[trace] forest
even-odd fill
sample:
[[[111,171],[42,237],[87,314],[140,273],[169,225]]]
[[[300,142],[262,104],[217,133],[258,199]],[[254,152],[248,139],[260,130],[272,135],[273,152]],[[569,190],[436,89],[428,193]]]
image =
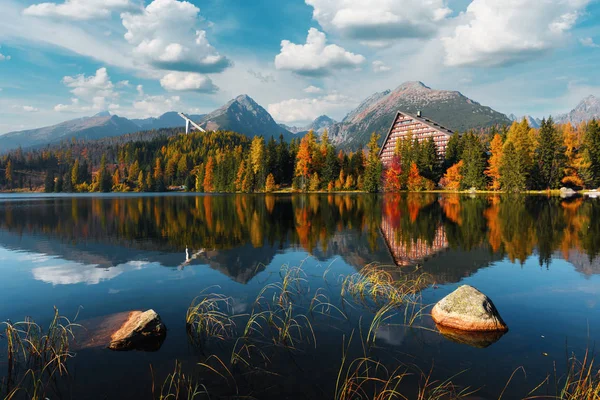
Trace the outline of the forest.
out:
[[[564,186],[575,189],[600,187],[600,125],[594,120],[574,126],[570,124],[557,125],[549,118],[543,120],[540,128],[532,128],[525,119],[510,126],[494,127],[483,132],[454,133],[449,142],[444,160],[439,158],[432,138],[421,142],[409,135],[396,143],[395,154],[391,164],[385,169],[378,156],[380,136],[375,132],[364,151],[350,152],[338,151],[325,132],[319,137],[313,131],[288,143],[281,138],[266,141],[260,136],[252,138],[232,132],[222,131],[182,135],[178,129],[165,129],[94,141],[74,140],[41,149],[27,150],[19,149],[0,156],[0,190],[7,191],[81,192],[161,192],[169,190],[182,190],[195,192],[254,193],[290,189],[294,191],[345,191],[386,192],[436,190],[466,190],[470,189],[513,192],[556,189]]]

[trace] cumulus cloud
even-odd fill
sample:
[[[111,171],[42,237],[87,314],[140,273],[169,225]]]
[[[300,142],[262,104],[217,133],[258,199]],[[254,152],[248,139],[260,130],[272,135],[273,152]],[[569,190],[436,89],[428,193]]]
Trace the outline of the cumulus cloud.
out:
[[[372,67],[374,72],[378,73],[387,72],[391,70],[392,69],[388,66],[382,61],[377,60],[377,61],[372,62]]]
[[[28,112],[35,112],[39,111],[39,109],[35,107],[27,105],[26,105],[22,107],[23,111]]]
[[[306,4],[313,6],[313,17],[327,32],[334,31],[345,37],[357,39],[380,46],[392,39],[404,38],[429,37],[435,33],[439,25],[452,11],[446,6],[446,0],[372,0],[368,1],[360,0],[305,0]]]
[[[165,75],[160,81],[162,87],[168,91],[192,91],[204,93],[213,93],[218,90],[209,77],[197,73],[177,72],[172,72]]]
[[[140,118],[155,117],[174,110],[181,108],[181,98],[178,96],[172,96],[168,97],[160,95],[154,96],[146,95],[140,100],[133,102],[133,111],[123,113],[126,115],[128,114]]]
[[[98,69],[94,75],[88,76],[81,74],[73,76],[65,76],[62,81],[64,85],[72,89],[69,91],[75,96],[71,100],[71,104],[59,104],[54,107],[54,110],[60,112],[82,112],[94,110],[103,110],[107,108],[114,108],[112,101],[116,100],[120,95],[114,90],[115,86],[110,79],[106,68],[103,67]]]
[[[531,59],[554,48],[564,42],[569,30],[572,28],[590,0],[516,0],[508,1],[486,0],[474,0],[467,8],[466,12],[459,17],[460,21],[451,35],[441,38],[446,53],[445,64],[451,66],[474,66],[483,67],[500,66]]]
[[[211,46],[206,36],[206,31],[196,28],[201,20],[199,13],[200,9],[187,1],[167,0],[154,0],[145,8],[141,14],[123,13],[121,15],[123,25],[127,30],[124,38],[134,46],[133,54],[156,68],[175,71],[210,73],[221,72],[232,64],[230,60],[218,53],[215,48]]]
[[[131,261],[130,262],[122,264],[109,268],[101,268],[97,265],[90,265],[75,263],[69,263],[52,266],[37,267],[32,269],[34,279],[55,285],[67,285],[83,283],[89,285],[96,285],[103,281],[111,280],[125,272],[139,270],[150,263]]]
[[[321,115],[328,113],[332,113],[346,110],[354,104],[354,100],[347,96],[336,93],[326,95],[317,98],[289,99],[281,102],[268,105],[268,112],[272,115],[275,120],[286,123],[311,121]]]
[[[313,94],[319,94],[323,92],[323,91],[321,88],[311,85],[302,90],[306,93]]]
[[[585,37],[587,38],[582,38],[579,40],[582,45],[586,47],[595,48],[600,48],[600,45],[595,43],[593,39],[590,37]]]
[[[108,17],[113,10],[120,10],[128,8],[132,6],[129,0],[67,0],[63,3],[56,3],[48,2],[31,5],[22,12],[26,15],[41,17],[57,17],[78,20],[87,20]]]
[[[366,59],[361,55],[352,53],[337,45],[327,45],[326,34],[312,27],[308,32],[306,44],[295,44],[287,40],[281,41],[281,52],[275,57],[275,65],[277,69],[284,70],[290,70],[299,75],[312,76],[321,76],[331,74],[335,69],[355,68],[361,65]]]

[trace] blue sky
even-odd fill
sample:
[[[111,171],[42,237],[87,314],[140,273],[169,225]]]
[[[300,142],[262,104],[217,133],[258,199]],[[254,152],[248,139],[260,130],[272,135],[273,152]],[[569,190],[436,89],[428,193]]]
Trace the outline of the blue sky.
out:
[[[171,110],[199,113],[209,112],[239,94],[248,94],[270,111],[277,121],[300,126],[324,113],[339,119],[371,93],[394,88],[407,80],[419,80],[436,89],[456,90],[503,113],[530,114],[539,117],[570,111],[585,95],[600,95],[600,75],[596,73],[600,58],[600,2],[589,0],[374,0],[263,0],[259,1],[225,0],[71,0],[52,2],[0,0],[0,133],[42,126],[107,110],[131,118],[154,117]]]

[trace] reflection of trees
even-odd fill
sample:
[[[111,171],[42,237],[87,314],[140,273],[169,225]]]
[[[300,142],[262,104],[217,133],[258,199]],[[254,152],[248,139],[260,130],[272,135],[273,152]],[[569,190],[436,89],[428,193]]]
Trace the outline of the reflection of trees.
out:
[[[74,244],[91,240],[171,251],[182,251],[186,248],[227,249],[249,244],[256,248],[266,244],[282,246],[284,242],[299,245],[310,253],[317,247],[327,249],[327,244],[338,231],[353,230],[371,235],[379,223],[380,213],[376,196],[341,195],[337,196],[308,195],[296,196],[228,195],[224,196],[163,196],[100,198],[58,198],[41,200],[42,204],[32,204],[23,207],[7,201],[0,209],[0,228],[13,232],[42,233],[66,239]],[[375,249],[377,236],[374,237],[371,250]]]
[[[97,197],[52,198],[27,202],[5,202],[0,204],[0,229],[19,235],[49,236],[74,245],[94,243],[113,244],[121,247],[183,253],[185,248],[215,250],[244,248],[246,252],[267,246],[276,249],[298,246],[313,254],[341,255],[371,262],[383,234],[387,247],[399,264],[415,263],[438,254],[443,249],[465,252],[484,250],[495,254],[494,258],[506,255],[510,260],[523,262],[537,250],[541,264],[548,264],[551,257],[559,251],[565,259],[579,260],[580,270],[595,271],[593,260],[600,254],[600,203],[594,200],[495,195],[491,196],[466,196],[457,194],[397,193],[382,195],[265,195]],[[360,258],[351,248],[353,244],[345,232],[353,231],[352,242],[361,241]],[[584,267],[580,253],[585,253],[589,259]]]
[[[506,256],[513,262],[518,261],[522,263],[537,250],[540,265],[547,265],[558,249],[567,260],[573,252],[585,252],[590,258],[590,265],[600,252],[600,224],[590,224],[600,218],[600,204],[583,198],[562,200],[556,197],[530,196],[466,196],[458,194],[428,195],[414,193],[385,195],[383,202],[382,232],[397,263],[403,265],[416,263],[447,247],[454,250],[470,251],[480,248],[486,248],[500,256]],[[580,269],[591,270],[587,267]]]

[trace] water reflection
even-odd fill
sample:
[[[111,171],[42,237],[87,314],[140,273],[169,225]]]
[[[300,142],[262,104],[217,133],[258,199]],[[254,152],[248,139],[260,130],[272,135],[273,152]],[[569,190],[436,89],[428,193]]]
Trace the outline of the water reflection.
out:
[[[54,284],[85,283],[91,284],[114,277],[127,270],[141,267],[132,260],[142,260],[181,269],[194,265],[207,265],[244,284],[263,270],[279,252],[300,248],[322,260],[338,256],[357,268],[374,261],[406,267],[419,264],[440,283],[457,281],[494,261],[507,257],[512,261],[522,263],[535,253],[541,266],[549,267],[551,259],[558,256],[570,261],[579,272],[587,275],[600,273],[600,223],[600,204],[597,200],[580,198],[567,199],[526,196],[469,196],[410,193],[380,196],[368,195],[309,195],[145,196],[48,198],[34,201],[5,201],[0,204],[0,243],[3,247],[56,256],[76,263],[34,269],[34,278]]]

